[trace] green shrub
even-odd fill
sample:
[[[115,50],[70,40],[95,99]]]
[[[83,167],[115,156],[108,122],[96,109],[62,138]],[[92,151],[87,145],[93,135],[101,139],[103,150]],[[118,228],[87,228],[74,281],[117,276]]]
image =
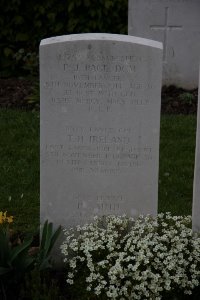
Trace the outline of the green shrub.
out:
[[[55,280],[51,278],[51,273],[47,272],[40,272],[39,270],[35,269],[28,274],[27,275],[25,279],[25,282],[21,290],[20,296],[19,300],[58,300],[60,299],[59,294],[59,289],[58,284]]]
[[[60,233],[61,229],[60,227],[55,231],[53,231],[53,224],[46,221],[44,224],[41,236],[41,241],[39,247],[31,247],[32,239],[33,238],[21,240],[20,235],[11,230],[9,225],[13,222],[13,216],[7,216],[7,212],[0,211],[0,300],[8,300],[22,299],[18,296],[25,277],[29,279],[25,283],[25,288],[23,295],[30,294],[30,290],[32,293],[31,298],[25,298],[31,300],[38,299],[38,293],[42,294],[41,300],[52,300],[56,299],[57,289],[54,289],[55,285],[55,281],[50,280],[52,286],[49,288],[45,277],[44,281],[42,278],[44,274],[48,274],[48,270],[52,267],[51,258],[51,251]],[[29,284],[33,284],[32,288],[30,288]]]
[[[39,86],[39,82],[38,78],[33,81],[32,90],[32,94],[27,97],[26,97],[25,101],[26,100],[28,104],[32,106],[32,108],[37,110],[38,108],[39,110],[40,102],[40,95]]]
[[[76,0],[62,0],[58,1],[54,0],[45,0],[41,1],[37,0],[9,0],[11,1],[1,0],[0,5],[1,16],[0,17],[0,25],[1,29],[0,36],[0,77],[4,77],[20,75],[32,75],[38,73],[38,60],[37,56],[40,40],[47,37],[74,33],[95,32],[120,33],[123,34],[127,33],[127,22],[128,0]]]
[[[47,269],[52,267],[51,262],[51,252],[61,232],[61,228],[60,225],[54,233],[53,228],[53,224],[50,222],[46,221],[43,226],[43,228],[41,236],[41,240],[38,254],[36,259],[36,263],[35,266],[40,270],[38,271],[43,271]]]
[[[24,277],[26,272],[32,267],[33,267],[34,259],[29,256],[28,252],[33,238],[22,241],[18,238],[14,239],[14,242],[11,238],[12,234],[8,224],[12,222],[12,217],[7,217],[6,212],[4,213],[0,212],[0,299],[5,300],[10,299],[14,299],[13,297],[17,295],[19,291],[19,285]]]
[[[196,100],[194,95],[192,93],[188,92],[183,92],[182,95],[181,93],[179,97],[180,101],[181,101],[186,104],[189,104],[190,105],[196,101],[194,100]]]

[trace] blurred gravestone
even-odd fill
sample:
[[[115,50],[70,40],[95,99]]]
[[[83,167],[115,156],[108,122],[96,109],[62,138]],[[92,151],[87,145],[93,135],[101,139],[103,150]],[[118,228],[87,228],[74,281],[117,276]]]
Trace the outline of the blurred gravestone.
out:
[[[192,89],[198,87],[198,64],[200,56],[200,0],[129,0],[129,19],[128,32],[130,35],[139,36],[143,38],[147,38],[163,42],[163,85],[174,85],[188,89]]]

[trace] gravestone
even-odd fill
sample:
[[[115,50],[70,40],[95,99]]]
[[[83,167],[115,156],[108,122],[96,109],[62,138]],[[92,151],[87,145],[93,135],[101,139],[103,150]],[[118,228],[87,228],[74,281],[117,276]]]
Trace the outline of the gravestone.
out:
[[[157,211],[159,140],[161,90],[162,56],[162,44],[154,41],[128,36],[107,34],[80,34],[49,38],[41,41],[40,50],[41,126],[41,222],[47,219],[57,224],[61,224],[67,227],[88,222],[96,215],[106,215],[110,214],[135,216],[141,213],[156,215]]]
[[[199,89],[198,100],[198,104],[197,123],[196,144],[195,166],[194,176],[193,195],[193,200],[192,219],[192,224],[193,230],[198,231],[200,231],[200,89]],[[199,76],[199,86],[200,88],[200,74]]]
[[[198,88],[198,65],[200,57],[200,0],[129,0],[129,18],[128,33],[131,35],[138,36],[163,42],[163,85],[174,85],[188,89]]]

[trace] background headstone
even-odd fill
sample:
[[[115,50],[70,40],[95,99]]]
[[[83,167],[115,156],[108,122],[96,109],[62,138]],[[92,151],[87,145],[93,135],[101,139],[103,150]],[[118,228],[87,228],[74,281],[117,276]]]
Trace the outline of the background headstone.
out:
[[[193,196],[193,201],[192,218],[192,222],[193,230],[198,231],[200,231],[200,89],[199,89],[198,100],[198,104],[197,123],[196,144],[195,166],[194,177]],[[200,74],[199,76],[199,86],[200,88]]]
[[[147,38],[163,42],[163,85],[174,85],[188,89],[198,88],[198,65],[200,57],[200,0],[129,0],[129,19],[128,32],[130,35],[139,36],[143,38]]]
[[[42,41],[40,47],[41,129],[41,222],[47,219],[57,224],[61,224],[67,227],[89,221],[96,215],[114,214],[118,215],[127,214],[132,216],[149,213],[155,215],[157,210],[159,147],[160,109],[161,95],[162,51],[162,43],[149,40],[121,35],[101,34],[80,34],[50,38]]]

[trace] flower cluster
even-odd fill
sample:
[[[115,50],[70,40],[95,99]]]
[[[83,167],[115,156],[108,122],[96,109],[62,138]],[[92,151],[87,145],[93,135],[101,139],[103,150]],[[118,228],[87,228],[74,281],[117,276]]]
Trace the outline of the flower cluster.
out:
[[[13,222],[13,216],[7,216],[7,212],[4,212],[0,211],[0,224],[6,223],[10,223],[9,224]]]
[[[67,284],[74,284],[78,278],[80,269],[85,278],[85,286],[87,291],[97,295],[101,295],[109,299],[152,299],[159,300],[166,293],[180,290],[186,294],[191,294],[193,289],[199,285],[200,271],[200,237],[192,232],[190,227],[191,223],[191,217],[173,216],[169,213],[165,214],[159,214],[156,219],[149,216],[139,216],[137,219],[129,218],[125,216],[108,216],[101,218],[95,217],[93,223],[82,226],[78,226],[74,229],[64,230],[66,238],[61,246],[61,251],[65,256],[64,262],[68,264]]]

